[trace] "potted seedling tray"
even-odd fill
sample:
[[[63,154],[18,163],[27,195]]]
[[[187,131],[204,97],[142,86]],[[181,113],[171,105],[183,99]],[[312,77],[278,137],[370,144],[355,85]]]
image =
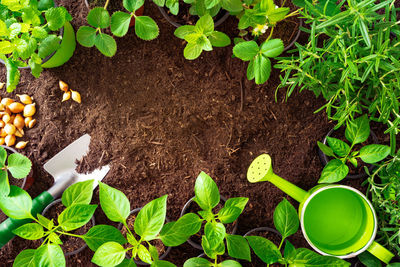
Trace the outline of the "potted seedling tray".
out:
[[[83,239],[71,236],[63,235],[60,238],[63,243],[61,246],[66,257],[75,255],[83,251],[88,246]],[[50,219],[57,220],[58,216],[65,208],[61,201],[61,199],[57,199],[50,204],[43,210],[42,215]],[[72,234],[83,235],[89,231],[95,224],[95,220],[94,215],[87,224],[80,228],[74,231],[70,232]]]
[[[167,247],[163,244],[161,240],[157,239],[148,242],[156,247],[159,253],[159,260],[162,260],[167,257],[167,256],[171,250],[171,247]],[[136,218],[136,216],[142,208],[141,206],[141,208],[137,208],[130,211],[130,214],[127,220],[127,223],[130,228],[133,228],[134,223]],[[118,226],[118,228],[125,236],[127,231],[125,227],[121,222]],[[134,262],[138,265],[145,266],[150,264],[148,264],[140,260],[134,260]],[[131,252],[130,250],[127,254],[126,258],[130,259],[131,257]],[[167,216],[165,220],[168,224],[170,221],[168,217]]]
[[[194,201],[195,196],[194,198],[193,196],[184,206],[180,215],[181,217],[186,214],[190,212],[197,213],[198,209],[199,211],[200,209],[198,206]],[[196,249],[203,250],[202,246],[201,245],[201,237],[203,234],[201,230],[199,233],[189,238],[187,242]],[[236,233],[238,226],[238,222],[237,220],[232,223],[226,225],[227,227],[227,233],[232,234],[232,235]],[[222,208],[227,199],[225,197],[221,196],[221,204],[220,202],[216,208],[215,208],[217,211]]]

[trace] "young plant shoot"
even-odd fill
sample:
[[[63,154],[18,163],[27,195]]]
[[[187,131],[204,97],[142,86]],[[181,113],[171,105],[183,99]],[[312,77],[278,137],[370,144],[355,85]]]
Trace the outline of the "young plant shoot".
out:
[[[185,25],[180,27],[176,29],[174,33],[177,37],[185,40],[187,44],[184,50],[184,57],[189,60],[193,60],[197,58],[201,55],[202,51],[212,51],[213,47],[224,47],[230,45],[231,42],[229,37],[225,34],[221,32],[214,30],[214,22],[212,18],[208,13],[200,18],[197,22],[195,26],[191,25]]]
[[[158,198],[145,205],[140,211],[135,219],[133,229],[130,229],[127,223],[127,219],[130,214],[130,204],[128,198],[120,191],[100,182],[100,202],[102,209],[110,221],[122,223],[127,231],[126,240],[119,231],[113,233],[109,233],[110,237],[114,235],[113,239],[123,241],[119,242],[114,241],[106,242],[96,248],[95,253],[91,261],[100,266],[136,266],[134,259],[139,259],[153,267],[172,267],[176,265],[159,259],[159,254],[157,248],[150,243],[151,240],[160,239],[160,232],[164,225],[166,215],[167,195]],[[93,239],[98,240],[102,240],[105,231],[92,232]],[[129,250],[132,254],[132,258],[127,260],[126,256]]]
[[[111,17],[107,9],[110,0],[107,0],[104,7],[96,7],[91,10],[90,11],[87,17],[87,21],[90,26],[81,26],[77,32],[77,40],[82,46],[89,47],[95,46],[102,54],[108,57],[115,55],[117,49],[116,40],[110,35],[103,32],[110,27],[111,32],[114,36],[121,37],[125,36],[128,32],[131,20],[135,19],[135,32],[138,37],[144,40],[153,40],[159,35],[159,28],[153,19],[148,16],[139,16],[134,13],[144,5],[144,0],[123,0],[123,5],[127,12],[118,11],[113,13]]]
[[[350,266],[350,263],[338,258],[329,256],[324,256],[305,248],[296,249],[287,239],[290,236],[296,233],[299,227],[299,220],[298,215],[294,207],[285,199],[282,200],[276,208],[273,215],[273,220],[275,228],[277,229],[282,236],[279,246],[276,246],[272,241],[260,236],[246,236],[246,239],[254,253],[265,263],[268,265],[278,263],[288,266],[322,266],[341,267]],[[284,252],[282,256],[281,249],[284,244]]]
[[[12,232],[23,239],[32,240],[44,239],[39,248],[35,249],[26,249],[19,253],[14,261],[13,266],[17,267],[22,266],[36,266],[59,267],[66,266],[66,261],[61,248],[62,242],[60,238],[63,235],[81,238],[87,242],[89,246],[96,242],[103,242],[108,239],[106,235],[100,240],[94,240],[90,233],[102,226],[95,226],[85,235],[80,235],[69,233],[87,224],[93,216],[98,205],[90,205],[93,192],[93,180],[88,181],[82,182],[74,184],[65,190],[62,196],[62,203],[66,207],[64,211],[60,213],[56,221],[45,217],[40,214],[32,214],[31,211],[33,207],[32,199],[28,193],[19,187],[11,186],[10,191],[10,195],[6,197],[0,197],[0,208],[7,216],[13,219],[28,219],[35,222],[24,224]],[[124,237],[114,236],[112,240],[120,241]]]
[[[0,14],[0,57],[5,63],[7,71],[7,91],[12,92],[18,84],[20,79],[20,72],[17,67],[30,67],[32,75],[38,78],[43,70],[42,65],[43,59],[49,56],[59,48],[61,44],[61,36],[58,35],[58,31],[63,27],[65,23],[72,20],[72,17],[64,7],[54,7],[54,1],[20,0],[22,1],[1,1],[2,8]]]
[[[213,210],[220,202],[220,196],[218,188],[214,180],[202,171],[195,182],[195,196],[194,200],[201,209],[198,213],[200,217],[193,213],[187,213],[176,222],[166,224],[160,235],[165,244],[181,244],[191,235],[197,233],[200,229],[203,222],[205,222],[204,229],[204,235],[202,235],[202,246],[206,255],[215,261],[212,264],[205,259],[190,259],[185,263],[184,267],[197,266],[241,266],[237,262],[231,261],[219,264],[217,260],[218,255],[224,255],[227,246],[228,255],[234,258],[246,260],[250,261],[250,249],[244,237],[237,235],[228,234],[224,225],[232,223],[237,220],[240,215],[243,211],[248,201],[248,198],[240,197],[228,199],[225,203],[224,207],[214,214]],[[172,236],[168,233],[175,228],[180,228],[181,220],[186,220],[190,217],[193,225],[185,236]],[[208,265],[195,265],[202,263],[207,262]]]
[[[23,155],[18,153],[14,153],[8,156],[7,155],[7,150],[0,146],[0,168],[1,166],[0,173],[0,196],[8,196],[10,192],[10,186],[8,176],[8,170],[14,178],[19,179],[23,179],[28,175],[31,170],[32,163],[27,157]],[[5,164],[7,160],[7,165]]]
[[[324,168],[319,179],[318,183],[334,183],[340,181],[346,177],[349,172],[349,167],[346,165],[349,161],[354,167],[358,167],[358,158],[368,164],[376,163],[386,158],[390,153],[390,147],[385,145],[375,144],[365,145],[358,151],[354,151],[353,149],[356,144],[360,144],[366,141],[370,134],[370,129],[368,117],[365,115],[347,123],[345,134],[346,139],[350,142],[350,146],[345,142],[339,139],[331,137],[326,138],[328,146],[318,141],[318,145],[322,152],[329,157],[333,157]]]

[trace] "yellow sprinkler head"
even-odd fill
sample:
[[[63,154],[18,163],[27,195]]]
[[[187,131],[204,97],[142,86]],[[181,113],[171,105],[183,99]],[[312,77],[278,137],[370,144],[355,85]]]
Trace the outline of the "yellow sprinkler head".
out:
[[[254,159],[254,160],[249,167],[247,173],[247,178],[249,182],[254,183],[258,182],[267,181],[273,176],[273,171],[272,167],[271,158],[268,154],[263,154]]]

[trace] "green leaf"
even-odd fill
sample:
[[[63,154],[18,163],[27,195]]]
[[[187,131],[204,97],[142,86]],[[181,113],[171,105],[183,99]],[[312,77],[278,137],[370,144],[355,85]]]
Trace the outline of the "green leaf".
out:
[[[151,267],[176,267],[176,265],[171,263],[167,261],[161,260],[155,260],[151,265]]]
[[[186,260],[183,266],[184,267],[208,267],[213,265],[212,263],[207,260],[203,258],[191,258],[187,260]]]
[[[138,37],[144,40],[151,40],[155,39],[158,35],[159,34],[159,30],[158,26],[155,21],[151,18],[147,16],[137,16],[135,19],[135,32]]]
[[[272,39],[263,43],[260,50],[263,55],[267,57],[272,58],[279,56],[283,51],[284,49],[284,45],[282,40],[280,39]]]
[[[210,9],[219,4],[220,0],[204,0],[205,7],[208,9]]]
[[[34,27],[32,31],[32,36],[38,39],[43,39],[47,37],[48,36],[48,32],[42,27],[37,27],[39,26],[35,27]]]
[[[230,45],[231,41],[229,37],[224,33],[217,31],[215,31],[208,37],[211,43],[214,47],[224,47]]]
[[[326,137],[327,143],[334,153],[340,157],[346,157],[350,152],[350,146],[346,143],[339,139],[331,137]]]
[[[326,145],[318,141],[317,140],[317,144],[319,148],[326,156],[333,157],[335,156],[332,149]]]
[[[185,46],[184,53],[184,57],[189,60],[193,60],[199,57],[202,51],[202,46],[196,43],[189,43]]]
[[[100,190],[99,196],[100,194],[100,201],[101,207],[104,212],[108,218],[112,221],[117,222],[121,222],[121,223],[125,222],[130,212],[130,204],[128,198],[120,191],[105,184],[100,182],[99,185]]]
[[[7,26],[3,20],[0,20],[0,36],[8,37],[9,36],[9,32]]]
[[[39,222],[39,223],[47,229],[49,230],[53,228],[54,227],[54,223],[53,220],[50,220],[45,217],[39,213],[36,215]]]
[[[240,216],[241,212],[241,211],[239,208],[235,207],[223,207],[218,213],[218,218],[221,222],[225,224],[232,223]]]
[[[247,260],[247,261],[251,261],[250,247],[249,246],[246,240],[243,236],[237,235],[233,235],[227,234],[226,237],[227,247],[229,256],[233,258]]]
[[[287,240],[285,241],[284,254],[284,258],[290,260],[294,260],[296,256],[296,250],[294,246]]]
[[[299,227],[299,221],[297,213],[294,207],[289,203],[287,199],[283,199],[278,205],[275,210],[273,215],[273,219],[275,227],[281,234],[283,239],[284,239],[297,232],[297,231]]]
[[[38,9],[41,11],[46,10],[50,8],[54,7],[54,0],[40,0],[38,3]]]
[[[66,231],[71,231],[81,227],[89,222],[91,218],[92,218],[97,207],[97,205],[77,204],[71,206],[66,208],[58,217],[58,221],[62,229]]]
[[[14,178],[21,179],[26,177],[29,173],[31,169],[32,164],[30,160],[25,156],[21,154],[17,153],[14,153],[8,156],[8,169]]]
[[[15,49],[15,45],[8,41],[0,41],[0,53],[3,54],[7,54],[12,53]]]
[[[334,183],[339,181],[345,178],[348,174],[349,170],[348,166],[338,159],[334,159],[334,160],[329,161],[327,165],[324,168],[321,174],[321,176],[318,182],[319,183]]]
[[[195,187],[195,196],[194,201],[204,210],[210,210],[217,206],[220,201],[220,196],[217,185],[216,184],[211,177],[206,174],[205,172],[201,172],[197,178],[196,180]]]
[[[369,164],[378,162],[386,158],[390,153],[390,147],[385,145],[373,144],[362,147],[360,151],[359,157],[366,163],[370,163]]]
[[[5,60],[7,72],[7,92],[11,92],[15,89],[19,82],[20,78],[20,71],[19,71],[17,66],[16,65],[11,59],[8,58]]]
[[[358,255],[358,259],[362,262],[361,263],[367,267],[381,267],[382,265],[379,259],[377,258],[367,251],[364,252]]]
[[[63,27],[66,21],[66,16],[67,10],[64,8],[66,7],[52,7],[45,12],[45,17],[47,21],[47,24],[50,30],[55,31]]]
[[[5,166],[5,164],[7,157],[7,152],[5,148],[0,146],[0,166],[3,167]]]
[[[36,63],[31,57],[28,62],[29,66],[30,66],[32,75],[36,78],[39,78],[42,71],[43,71],[43,66],[42,68],[41,64]]]
[[[347,126],[345,132],[345,136],[352,144],[356,144],[365,142],[368,138],[370,134],[370,129],[368,117],[365,115],[347,123]]]
[[[137,266],[134,261],[133,259],[129,259],[125,258],[121,263],[116,266],[119,267],[137,267]]]
[[[339,267],[343,267],[350,266],[350,264],[343,260],[335,257],[327,256],[323,256],[305,248],[299,248],[301,249],[297,249],[297,253],[296,257],[294,261],[294,266],[305,266],[309,267],[316,266],[314,267],[320,266]]]
[[[26,249],[22,251],[21,251],[15,259],[13,265],[15,267],[35,267],[34,258],[34,257],[36,250],[32,249]]]
[[[62,250],[60,246],[59,245],[51,244],[45,244],[47,245],[43,245],[36,250],[34,257],[35,266],[38,267],[62,267],[66,266],[65,258]]]
[[[221,263],[221,267],[241,267],[242,265],[240,263],[233,260],[226,260],[222,262]]]
[[[55,51],[60,47],[60,39],[55,35],[49,35],[43,40],[41,42],[38,49],[38,54],[40,58],[44,58],[51,54]]]
[[[259,52],[259,48],[256,42],[254,41],[248,41],[244,42],[241,42],[235,45],[233,49],[233,54],[240,59],[244,61],[248,61],[253,59],[258,53]]]
[[[371,47],[371,40],[368,33],[368,28],[364,21],[361,18],[358,22],[360,31],[365,42],[367,46],[367,47]]]
[[[186,242],[189,237],[195,234],[201,229],[202,221],[199,216],[193,213],[189,213],[184,215],[175,222],[165,224],[160,233],[160,238],[165,246],[178,246]]]
[[[48,239],[51,243],[59,245],[62,245],[63,244],[60,238],[56,233],[53,232],[48,235]]]
[[[114,242],[107,242],[99,247],[96,251],[92,259],[92,262],[100,266],[115,266],[122,262],[124,260],[125,256],[125,252],[126,252],[123,246],[118,243]]]
[[[44,235],[44,230],[42,226],[36,223],[27,223],[12,231],[13,233],[22,238],[29,240],[36,240],[42,238]]]
[[[235,207],[239,208],[242,213],[249,199],[244,197],[237,197],[235,198],[231,198],[226,201],[224,207]]]
[[[128,11],[133,12],[137,10],[144,5],[144,0],[123,0],[123,5]]]
[[[272,264],[278,262],[282,257],[280,252],[275,244],[274,244],[269,240],[265,238],[258,236],[246,236],[246,238],[254,252],[264,263],[268,264]]]
[[[91,250],[95,251],[102,245],[108,242],[114,242],[118,243],[122,245],[126,243],[127,241],[118,229],[112,226],[108,225],[97,225],[93,227],[83,236],[82,237],[88,246]]]
[[[156,261],[157,260],[159,259],[158,251],[156,247],[150,244],[148,244],[149,248],[150,249],[148,249],[152,259]]]
[[[223,255],[225,252],[225,246],[224,242],[221,242],[216,248],[212,248],[206,236],[204,235],[203,234],[201,245],[203,249],[205,254],[210,258],[213,259],[218,255]]]
[[[137,252],[139,259],[146,263],[147,263],[151,264],[152,262],[151,254],[150,253],[147,249],[146,247],[141,244],[140,244],[138,248],[138,252]]]
[[[129,29],[129,26],[132,18],[130,14],[123,12],[118,11],[114,13],[113,14],[111,18],[111,32],[116,36],[121,37],[126,35]]]
[[[243,6],[241,0],[221,0],[221,4],[222,8],[230,12],[235,13],[239,12],[243,10]]]
[[[19,23],[14,23],[9,27],[10,33],[10,39],[12,39],[16,37],[21,33],[22,29],[22,25]]]
[[[31,212],[32,206],[32,200],[30,196],[27,192],[20,188],[16,186],[10,185],[10,192],[8,196],[0,196],[0,209],[9,217],[15,219],[25,219],[32,218]]]
[[[3,170],[0,170],[0,196],[8,196],[10,192],[10,188],[8,176],[7,171]]]
[[[74,184],[70,186],[66,189],[62,195],[62,202],[65,207],[69,207],[75,204],[90,204],[92,198],[93,192],[93,180],[87,180],[89,181],[79,182]]]
[[[91,9],[87,17],[87,20],[90,25],[96,28],[105,28],[109,27],[110,23],[110,16],[108,11],[101,7],[96,7],[92,9]]]
[[[195,26],[196,33],[197,32],[203,34],[208,35],[214,32],[214,22],[212,18],[209,14],[207,14],[199,18]]]
[[[254,59],[250,60],[250,61],[247,68],[247,76],[248,80],[253,80],[255,78],[254,69]]]
[[[96,29],[93,28],[88,26],[81,26],[78,30],[76,34],[76,38],[79,43],[80,44],[85,47],[92,47],[95,45],[96,35]]]
[[[255,83],[257,84],[261,84],[265,83],[268,79],[270,75],[271,71],[271,62],[268,58],[261,55],[257,55],[254,60],[254,69]]]
[[[115,40],[110,35],[102,33],[101,33],[97,35],[96,34],[95,44],[96,48],[104,55],[108,57],[113,57],[111,56],[115,55],[117,48]]]
[[[186,35],[195,33],[195,26],[191,25],[184,25],[179,27],[174,31],[174,35],[177,37],[181,39],[184,39]]]
[[[204,229],[204,233],[207,239],[211,249],[215,249],[222,243],[224,239],[226,234],[226,230],[223,224],[222,223],[208,222],[205,225]]]
[[[166,214],[167,194],[161,197],[154,200],[147,204],[141,209],[136,218],[134,224],[134,230],[143,240],[148,241],[153,240],[160,232],[163,226],[165,221]]]

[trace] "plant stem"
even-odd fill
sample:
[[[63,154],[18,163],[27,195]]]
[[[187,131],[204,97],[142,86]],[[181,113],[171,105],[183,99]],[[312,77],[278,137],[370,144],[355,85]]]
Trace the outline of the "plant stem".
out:
[[[266,42],[271,38],[273,33],[274,27],[271,27],[271,30],[269,35],[265,42]]]
[[[105,11],[106,10],[110,1],[111,0],[107,0],[104,6]]]
[[[71,233],[61,231],[57,231],[57,233],[61,234],[75,237],[82,238],[82,235],[71,234]]]

